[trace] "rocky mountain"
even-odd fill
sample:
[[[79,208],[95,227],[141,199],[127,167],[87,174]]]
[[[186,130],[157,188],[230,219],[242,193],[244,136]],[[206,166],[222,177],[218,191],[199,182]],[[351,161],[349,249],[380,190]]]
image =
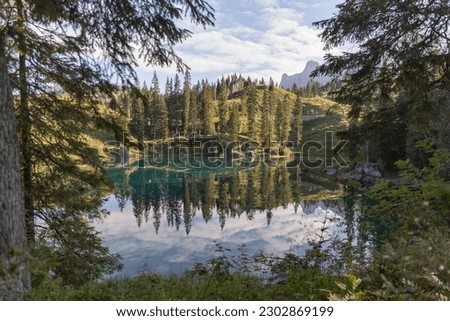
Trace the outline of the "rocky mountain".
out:
[[[285,73],[283,75],[279,86],[286,89],[290,89],[294,83],[299,87],[304,87],[307,85],[308,81],[312,79],[324,85],[332,79],[329,77],[318,77],[314,78],[310,77],[311,72],[317,67],[319,66],[319,62],[311,60],[307,62],[305,69],[301,73],[295,74],[290,76]]]

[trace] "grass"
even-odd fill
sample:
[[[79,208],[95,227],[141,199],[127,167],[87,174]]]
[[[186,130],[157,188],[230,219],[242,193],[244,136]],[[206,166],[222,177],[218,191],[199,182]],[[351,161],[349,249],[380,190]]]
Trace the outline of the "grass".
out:
[[[154,274],[143,274],[130,278],[113,278],[96,283],[91,283],[78,288],[64,288],[59,285],[57,280],[49,280],[33,290],[30,300],[71,300],[79,301],[83,300],[92,301],[98,300],[109,301],[181,301],[190,300],[199,301],[203,300],[228,301],[244,301],[248,300],[257,301],[284,300],[328,300],[328,293],[339,291],[336,282],[342,279],[330,274],[321,273],[317,270],[292,265],[290,269],[280,273],[276,279],[270,280],[263,277],[239,272],[231,273],[220,271],[216,268],[205,272],[191,270],[180,276],[165,276]]]

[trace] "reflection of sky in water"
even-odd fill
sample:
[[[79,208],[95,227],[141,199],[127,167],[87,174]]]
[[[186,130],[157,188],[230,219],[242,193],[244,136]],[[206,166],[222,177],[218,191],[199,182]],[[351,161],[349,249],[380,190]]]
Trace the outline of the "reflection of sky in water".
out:
[[[148,223],[144,222],[138,228],[133,212],[131,202],[127,203],[124,209],[121,213],[115,200],[112,196],[104,206],[112,213],[100,223],[96,225],[111,252],[121,254],[124,265],[122,275],[134,275],[145,265],[150,271],[168,274],[175,273],[180,273],[186,269],[192,267],[195,262],[203,262],[216,255],[215,250],[214,240],[220,241],[224,247],[232,250],[232,255],[237,254],[237,248],[244,243],[249,255],[256,253],[260,249],[269,254],[281,255],[289,250],[293,250],[300,255],[305,249],[308,240],[315,239],[323,226],[324,217],[334,218],[339,211],[337,208],[327,208],[321,201],[305,207],[302,202],[296,214],[293,206],[289,205],[286,209],[281,207],[272,210],[271,225],[267,225],[266,212],[257,212],[253,220],[248,220],[244,214],[235,218],[227,217],[226,223],[222,231],[220,227],[218,214],[214,212],[210,221],[206,224],[199,211],[192,220],[192,229],[187,236],[182,223],[178,232],[174,226],[169,226],[166,220],[162,219],[158,234],[156,234],[151,214]],[[328,223],[328,232],[333,230],[334,223]]]

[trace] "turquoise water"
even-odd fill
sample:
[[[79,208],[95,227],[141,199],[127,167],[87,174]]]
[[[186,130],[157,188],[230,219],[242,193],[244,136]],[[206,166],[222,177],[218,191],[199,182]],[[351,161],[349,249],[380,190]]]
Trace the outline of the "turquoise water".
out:
[[[324,175],[302,171],[297,167],[289,168],[286,162],[274,162],[264,164],[239,166],[185,167],[167,165],[148,168],[131,167],[110,169],[110,175],[115,185],[115,190],[104,205],[110,213],[97,227],[110,250],[121,255],[124,269],[121,273],[125,275],[134,275],[142,271],[169,274],[179,274],[197,262],[203,262],[216,255],[215,244],[219,243],[229,250],[230,255],[237,255],[240,247],[251,255],[261,250],[268,254],[282,255],[287,252],[303,253],[309,242],[329,238],[340,232],[339,223],[343,217],[342,185]]]

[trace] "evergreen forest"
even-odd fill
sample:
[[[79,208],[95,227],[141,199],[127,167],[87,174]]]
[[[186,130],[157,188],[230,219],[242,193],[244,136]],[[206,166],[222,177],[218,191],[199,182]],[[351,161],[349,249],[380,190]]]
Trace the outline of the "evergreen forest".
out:
[[[113,1],[91,0],[0,0],[0,300],[262,300],[450,300],[450,3],[446,0],[342,0],[332,17],[314,22],[325,50],[324,62],[313,72],[307,86],[282,89],[273,78],[253,78],[236,70],[215,79],[192,81],[196,72],[177,52],[177,46],[192,38],[196,29],[214,30],[218,13],[206,0],[129,0]],[[132,214],[133,224],[156,235],[168,227],[192,239],[197,224],[213,229],[216,220],[222,232],[239,219],[250,223],[262,214],[268,228],[283,210],[297,214],[319,206],[337,210],[332,219],[327,215],[302,250],[275,254],[260,249],[254,253],[246,251],[246,234],[237,254],[219,240],[206,260],[197,261],[181,273],[158,273],[145,266],[133,275],[120,275],[127,261],[109,247],[98,227],[115,215]],[[137,72],[143,60],[147,66],[176,68],[176,73],[164,79],[155,71],[150,79],[141,79]],[[200,156],[200,166],[186,165],[186,161]],[[324,75],[332,80],[325,85],[313,79]],[[183,161],[185,166],[175,165],[172,158]],[[340,233],[331,235],[331,226],[338,228]],[[111,210],[111,199],[118,209]]]

